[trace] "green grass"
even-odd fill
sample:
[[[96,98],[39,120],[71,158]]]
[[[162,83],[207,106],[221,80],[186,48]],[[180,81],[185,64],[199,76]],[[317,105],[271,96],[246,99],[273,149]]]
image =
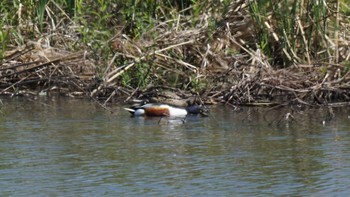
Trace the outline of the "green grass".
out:
[[[260,1],[250,1],[250,12],[257,26],[256,31],[258,45],[270,58],[272,65],[281,57],[286,66],[295,63],[306,63],[310,64],[312,60],[316,59],[329,58],[323,53],[318,53],[323,50],[328,50],[327,37],[332,37],[333,31],[329,29],[335,25],[333,21],[335,16],[329,8],[334,5],[332,3],[324,4],[324,1],[312,0],[308,1],[294,0],[287,0],[277,1],[264,0]],[[272,35],[275,34],[278,39],[277,41]]]
[[[111,40],[116,35],[126,35],[132,42],[136,42],[146,36],[153,41],[158,35],[157,27],[161,24],[165,24],[162,28],[182,30],[196,29],[206,13],[208,23],[207,34],[207,40],[212,41],[217,30],[218,24],[229,12],[232,1],[228,0],[219,1],[177,0],[158,1],[154,0],[85,0],[40,0],[36,1],[28,0],[18,1],[2,0],[0,4],[0,27],[0,41],[1,45],[0,52],[1,59],[8,47],[28,44],[28,40],[36,41],[43,37],[52,38],[60,34],[62,42],[60,46],[70,50],[82,50],[91,51],[92,57],[96,63],[98,75],[103,78],[102,74],[106,69],[115,53],[111,47]],[[331,60],[334,50],[329,47],[330,39],[333,40],[335,30],[339,29],[336,23],[335,14],[331,9],[335,3],[328,1],[311,0],[307,1],[295,0],[283,0],[279,1],[265,0],[254,0],[248,1],[248,13],[254,21],[254,37],[246,41],[254,51],[258,49],[267,57],[270,64],[276,67],[287,67],[294,64],[309,64],[320,59]],[[175,66],[170,69],[159,68],[150,61],[136,63],[131,69],[124,72],[120,79],[120,84],[145,88],[149,84],[163,81],[153,79],[152,73],[159,74],[173,72],[171,76],[176,76],[167,81],[171,86],[179,86],[187,79],[174,71],[181,68]],[[112,64],[112,68],[117,68],[132,60],[119,55]],[[350,0],[342,0],[340,4],[340,10],[342,14],[349,15],[350,11]],[[194,89],[205,89],[205,82],[196,79],[191,82]],[[239,53],[237,48],[226,48],[226,54],[231,55]],[[184,58],[178,54],[168,52],[175,58]],[[64,40],[65,36],[72,36],[71,40]],[[54,44],[57,40],[49,40]],[[327,1],[327,5],[322,3]],[[143,50],[152,50],[148,48]]]

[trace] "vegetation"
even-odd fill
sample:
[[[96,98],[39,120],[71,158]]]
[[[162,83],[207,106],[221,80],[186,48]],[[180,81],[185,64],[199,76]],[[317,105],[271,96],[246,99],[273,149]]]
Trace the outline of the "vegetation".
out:
[[[135,0],[122,1],[118,0],[39,0],[35,1],[3,0],[0,4],[0,44],[0,94],[29,94],[58,92],[72,96],[86,95],[108,101],[113,98],[147,98],[165,90],[177,91],[181,96],[198,95],[206,102],[225,102],[233,104],[258,105],[292,104],[297,103],[316,105],[350,101],[349,50],[349,0],[322,1],[318,0],[258,0],[221,1],[173,0],[165,1],[147,0],[143,1]]]

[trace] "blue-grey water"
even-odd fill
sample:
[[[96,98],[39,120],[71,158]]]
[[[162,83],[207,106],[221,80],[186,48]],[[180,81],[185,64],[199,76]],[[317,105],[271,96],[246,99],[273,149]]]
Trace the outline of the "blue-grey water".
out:
[[[111,104],[107,106],[113,113],[105,110],[95,103],[83,100],[60,98],[41,98],[34,100],[23,98],[2,99],[0,118],[0,196],[346,196],[350,195],[350,124],[348,107],[313,109],[288,108],[280,109],[254,108],[244,108],[237,110],[229,106],[210,106],[210,117],[189,117],[185,120],[131,118],[121,105]],[[293,113],[294,120],[285,120],[286,113]]]

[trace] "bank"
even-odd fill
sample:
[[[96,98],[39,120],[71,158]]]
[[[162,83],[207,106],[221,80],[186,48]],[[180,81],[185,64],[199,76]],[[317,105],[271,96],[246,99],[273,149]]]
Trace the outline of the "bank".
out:
[[[29,96],[57,94],[70,97],[89,98],[101,103],[114,102],[131,102],[135,100],[158,101],[170,92],[174,93],[178,99],[194,98],[205,104],[225,103],[232,105],[265,106],[294,105],[298,104],[314,106],[348,105],[350,101],[349,66],[349,10],[345,1],[317,4],[313,2],[291,1],[283,1],[275,4],[268,1],[243,1],[218,3],[214,1],[179,4],[153,3],[155,9],[146,10],[146,4],[133,4],[129,10],[122,3],[101,2],[91,4],[89,8],[79,10],[78,6],[88,6],[83,3],[75,6],[75,12],[70,13],[68,4],[56,4],[51,1],[45,1],[41,15],[34,16],[35,8],[28,2],[17,6],[17,17],[9,22],[4,20],[1,32],[3,36],[0,75],[0,94],[11,96]],[[5,19],[8,15],[2,14]]]

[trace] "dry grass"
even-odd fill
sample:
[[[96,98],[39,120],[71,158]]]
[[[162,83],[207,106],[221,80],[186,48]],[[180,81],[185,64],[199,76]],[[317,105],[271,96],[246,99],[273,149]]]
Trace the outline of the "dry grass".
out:
[[[284,49],[285,54],[293,59],[292,64],[288,66],[271,65],[271,61],[256,44],[255,24],[249,14],[246,1],[238,1],[230,4],[230,11],[223,17],[212,16],[209,12],[202,12],[197,24],[193,25],[189,16],[179,14],[177,18],[167,21],[161,22],[151,30],[144,33],[136,39],[130,38],[121,31],[112,37],[108,43],[114,53],[105,63],[106,67],[97,67],[101,60],[96,60],[90,51],[73,52],[50,47],[44,47],[40,43],[32,48],[26,48],[7,52],[3,60],[1,70],[0,83],[2,94],[17,94],[24,91],[27,95],[31,90],[48,92],[57,91],[73,96],[86,95],[108,101],[115,97],[127,99],[157,96],[157,92],[168,90],[181,94],[182,98],[194,95],[201,97],[206,103],[224,102],[236,105],[255,105],[260,106],[297,104],[316,105],[322,105],[337,102],[345,104],[350,101],[349,55],[350,45],[348,31],[349,26],[346,17],[336,15],[336,21],[340,26],[336,34],[336,41],[330,38],[324,42],[333,43],[328,50],[314,53],[336,53],[337,62],[326,60],[311,59],[313,53],[307,50],[302,58],[299,53]],[[141,70],[145,73],[143,80],[147,82],[145,86],[137,85],[127,85],[122,83],[123,79],[129,76],[131,81],[137,81],[135,73]],[[274,45],[279,46],[273,20],[268,26],[271,31],[271,38],[275,37]],[[303,35],[302,30],[306,29],[307,25],[297,21],[298,27]],[[68,28],[62,35],[62,44],[67,32],[76,32]],[[213,17],[219,20],[217,25],[213,26],[211,21]],[[303,58],[308,61],[302,62],[294,61]]]

